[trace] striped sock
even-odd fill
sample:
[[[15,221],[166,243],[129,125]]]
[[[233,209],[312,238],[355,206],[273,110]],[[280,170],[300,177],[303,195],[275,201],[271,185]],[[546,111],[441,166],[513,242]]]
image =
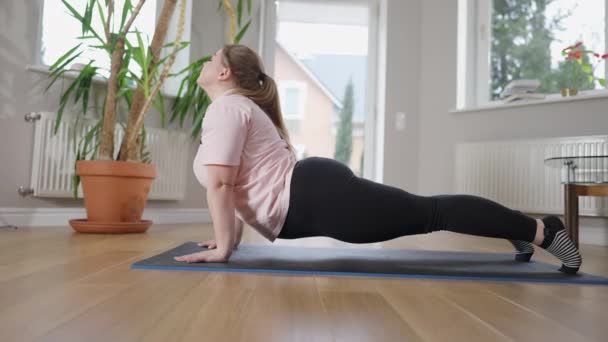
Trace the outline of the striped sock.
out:
[[[579,269],[582,262],[582,258],[578,250],[568,235],[564,225],[558,217],[554,216],[548,216],[542,219],[545,226],[544,233],[545,237],[541,247],[545,249],[562,261],[563,264],[559,271],[570,274],[575,274]]]
[[[514,247],[516,250],[515,260],[517,261],[524,262],[529,262],[534,252],[534,248],[532,244],[530,242],[518,240],[508,240]]]

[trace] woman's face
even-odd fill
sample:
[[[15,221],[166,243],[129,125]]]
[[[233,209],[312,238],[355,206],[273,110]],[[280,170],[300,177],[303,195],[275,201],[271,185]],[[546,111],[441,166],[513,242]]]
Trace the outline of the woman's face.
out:
[[[228,68],[223,64],[222,49],[219,49],[211,58],[211,60],[204,63],[201,72],[197,81],[197,84],[202,88],[207,88],[225,78]]]

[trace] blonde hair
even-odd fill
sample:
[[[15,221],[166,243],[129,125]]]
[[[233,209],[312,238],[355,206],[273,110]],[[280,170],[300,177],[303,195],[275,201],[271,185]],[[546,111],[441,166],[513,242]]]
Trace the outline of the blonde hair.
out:
[[[262,61],[256,53],[247,46],[235,44],[227,44],[222,49],[222,56],[225,66],[229,68],[234,76],[236,87],[235,93],[240,94],[247,97],[257,104],[270,118],[277,130],[279,135],[287,144],[290,151],[294,150],[289,137],[288,131],[284,123],[276,83],[272,78],[264,73]]]

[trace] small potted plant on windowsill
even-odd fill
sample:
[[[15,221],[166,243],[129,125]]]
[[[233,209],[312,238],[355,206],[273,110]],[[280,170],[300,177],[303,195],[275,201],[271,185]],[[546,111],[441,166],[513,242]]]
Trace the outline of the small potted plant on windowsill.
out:
[[[569,86],[564,86],[561,90],[562,96],[577,96],[581,81],[589,81],[592,85],[595,80],[602,86],[606,87],[606,81],[604,78],[596,77],[594,73],[598,65],[608,59],[608,54],[601,54],[585,48],[583,42],[579,42],[567,47],[562,50],[562,55],[565,56],[566,62],[570,70],[571,79]]]
[[[188,114],[193,113],[193,125],[192,136],[196,137],[200,131],[203,117],[210,99],[195,83],[205,61],[209,60],[210,56],[203,57],[174,75],[169,73],[178,52],[190,43],[181,41],[184,28],[187,0],[165,0],[150,45],[145,44],[140,32],[130,29],[146,0],[138,0],[134,6],[130,0],[125,0],[121,13],[116,12],[114,0],[88,0],[83,11],[77,11],[67,0],[62,0],[66,9],[82,25],[81,43],[71,49],[62,56],[49,68],[51,81],[47,89],[57,80],[70,72],[78,73],[69,86],[62,89],[54,129],[56,133],[67,105],[71,101],[82,106],[82,116],[86,115],[94,79],[102,76],[106,82],[103,115],[94,127],[87,131],[76,146],[75,174],[73,178],[74,199],[81,180],[87,218],[69,220],[73,229],[80,232],[99,233],[117,233],[144,232],[152,225],[151,221],[141,219],[152,182],[156,176],[156,166],[152,164],[145,146],[146,140],[144,120],[152,104],[160,110],[164,121],[164,102],[160,89],[167,77],[184,75],[172,108],[171,122],[179,116],[181,125]],[[109,76],[103,77],[95,59],[86,64],[72,63],[86,49],[101,49],[108,53],[111,62]],[[231,19],[231,42],[237,43],[247,31],[250,21],[235,35],[234,26],[237,16],[229,0],[220,0],[220,5],[226,9]],[[175,42],[165,44],[170,20],[179,4],[179,21]],[[119,150],[115,153],[114,136],[117,120],[125,131]],[[126,124],[117,118],[117,105],[122,99],[127,108]],[[95,15],[101,20],[104,32],[97,32],[91,24]],[[240,27],[242,15],[243,0],[238,0],[238,21]],[[167,57],[161,58],[161,51],[164,47],[172,50]],[[137,38],[137,43],[132,43],[126,35],[133,33]],[[251,15],[251,0],[247,0],[248,11]],[[134,72],[133,64],[137,64],[140,73]],[[118,28],[113,28],[113,23],[119,23]]]

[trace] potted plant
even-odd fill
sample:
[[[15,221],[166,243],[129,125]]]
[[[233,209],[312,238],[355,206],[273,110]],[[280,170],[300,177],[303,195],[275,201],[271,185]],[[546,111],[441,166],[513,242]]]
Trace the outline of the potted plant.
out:
[[[114,0],[88,0],[84,9],[79,11],[66,0],[62,0],[66,9],[82,26],[81,43],[72,48],[49,67],[51,81],[47,89],[60,78],[71,75],[73,79],[70,84],[62,89],[54,129],[56,133],[68,103],[72,102],[83,109],[76,118],[76,127],[80,116],[86,115],[94,86],[94,80],[101,78],[106,84],[102,109],[103,115],[92,128],[88,129],[75,147],[76,160],[73,181],[74,199],[81,180],[87,219],[70,219],[71,227],[79,232],[112,233],[145,232],[153,222],[141,219],[150,188],[156,174],[156,169],[146,149],[146,137],[144,119],[152,105],[161,112],[163,127],[165,123],[165,105],[160,89],[167,77],[183,77],[177,96],[171,108],[171,123],[179,117],[181,127],[187,115],[192,115],[193,126],[192,137],[197,137],[200,132],[202,120],[211,99],[195,84],[204,62],[211,56],[202,57],[174,75],[169,72],[179,51],[185,48],[190,42],[181,42],[186,14],[186,0],[165,0],[150,45],[145,43],[141,32],[130,28],[147,0],[125,1],[121,11],[117,11]],[[230,42],[238,43],[247,30],[251,20],[242,27],[243,0],[239,0],[236,13],[229,0],[220,0],[220,8],[224,7],[230,18],[231,27]],[[86,64],[74,64],[74,60],[80,56],[84,48],[104,50],[110,58],[110,69],[104,71],[94,59]],[[179,3],[179,22],[175,41],[165,44],[169,23]],[[114,135],[117,121],[124,130],[124,136],[118,150],[114,145]],[[93,18],[99,18],[103,27],[103,32],[94,29],[92,24]],[[121,120],[117,113],[122,106],[127,117]],[[162,49],[171,49],[167,57],[161,58]],[[251,14],[251,0],[247,0],[248,13]],[[240,28],[238,34],[234,33],[237,20]],[[137,38],[133,42],[128,34]]]
[[[578,42],[575,44],[567,47],[562,50],[562,54],[565,58],[567,64],[570,70],[571,76],[571,82],[569,87],[565,87],[561,89],[562,96],[574,96],[578,94],[578,90],[581,82],[586,80],[592,84],[596,80],[601,86],[606,87],[606,80],[603,78],[596,77],[594,73],[598,65],[608,58],[608,54],[601,54],[585,48],[583,42]],[[591,62],[595,59],[595,63]]]

